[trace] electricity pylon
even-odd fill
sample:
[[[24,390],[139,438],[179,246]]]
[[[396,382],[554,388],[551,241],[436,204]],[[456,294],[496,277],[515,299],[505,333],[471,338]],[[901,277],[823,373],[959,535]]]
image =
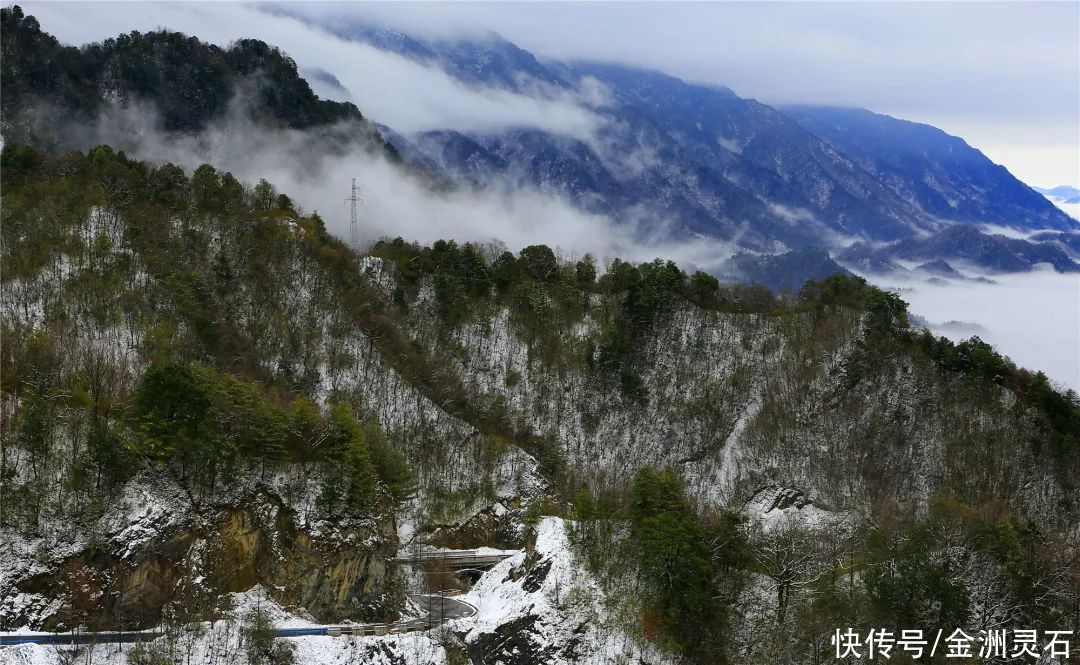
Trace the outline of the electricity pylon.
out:
[[[358,204],[363,204],[363,199],[358,196],[359,189],[356,184],[356,179],[352,178],[351,196],[344,200],[351,204],[350,213],[349,245],[354,250],[358,250],[360,243],[358,217]]]

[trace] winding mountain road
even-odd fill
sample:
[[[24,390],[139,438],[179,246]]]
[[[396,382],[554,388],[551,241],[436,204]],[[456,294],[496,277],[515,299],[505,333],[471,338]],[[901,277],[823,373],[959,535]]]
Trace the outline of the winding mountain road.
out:
[[[478,611],[473,605],[451,597],[435,595],[415,595],[410,597],[427,611],[427,616],[390,623],[312,626],[275,629],[275,636],[284,638],[308,636],[368,636],[420,632],[432,629],[452,620],[474,616]],[[0,647],[24,644],[78,645],[112,643],[127,643],[152,640],[164,634],[156,631],[111,631],[105,632],[57,633],[0,633]]]
[[[284,638],[308,636],[368,636],[420,632],[436,628],[449,621],[477,615],[477,608],[468,603],[449,596],[425,594],[410,594],[410,598],[427,612],[426,616],[389,623],[338,625],[320,625],[275,629],[275,636]],[[127,643],[152,640],[164,634],[156,631],[106,631],[102,632],[60,633],[0,633],[0,647],[26,644],[78,645],[112,643]],[[511,551],[444,550],[424,553],[418,556],[398,558],[401,563],[425,564],[440,563],[451,569],[487,568],[512,555]]]

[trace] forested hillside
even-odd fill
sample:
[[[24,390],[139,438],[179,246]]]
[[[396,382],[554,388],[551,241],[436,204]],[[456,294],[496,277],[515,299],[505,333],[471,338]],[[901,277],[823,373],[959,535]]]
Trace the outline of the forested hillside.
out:
[[[261,585],[276,602],[326,621],[391,618],[407,609],[397,553],[421,542],[442,547],[523,547],[529,555],[503,579],[481,578],[487,593],[525,594],[518,619],[451,624],[439,653],[480,662],[614,661],[633,654],[648,661],[806,663],[828,658],[834,628],[1075,627],[1080,619],[1080,578],[1076,548],[1080,405],[1041,376],[1018,368],[976,339],[957,345],[910,326],[902,300],[850,277],[832,276],[785,297],[684,272],[670,262],[598,264],[589,256],[568,260],[542,245],[519,251],[442,241],[427,247],[389,238],[358,254],[328,234],[317,212],[303,215],[269,181],[248,185],[207,165],[188,174],[174,165],[136,162],[107,147],[59,156],[8,143],[2,153],[2,424],[0,435],[0,628],[144,627],[224,616],[229,595]],[[563,577],[574,560],[581,576]]]
[[[93,130],[113,108],[133,109],[152,117],[151,125],[170,134],[194,134],[223,119],[234,108],[260,126],[300,129],[342,125],[341,141],[370,142],[393,159],[398,156],[352,103],[319,99],[299,74],[295,62],[277,48],[255,39],[241,40],[224,49],[183,34],[162,29],[146,33],[133,32],[79,48],[63,45],[16,5],[0,12],[0,27],[4,35],[0,68],[4,92],[2,106],[4,139],[63,149],[92,147]]]

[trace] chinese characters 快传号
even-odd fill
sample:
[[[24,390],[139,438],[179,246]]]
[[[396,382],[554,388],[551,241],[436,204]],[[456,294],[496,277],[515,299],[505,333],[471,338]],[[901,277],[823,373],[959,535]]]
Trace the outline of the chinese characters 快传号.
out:
[[[918,629],[894,631],[882,629],[871,629],[864,634],[850,628],[844,630],[836,629],[831,639],[836,659],[890,659],[895,654],[903,653],[915,659],[922,658],[924,654],[931,656],[943,653],[946,658],[971,658],[1038,659],[1043,656],[1070,658],[1070,639],[1074,631],[1054,630],[1042,631],[1040,640],[1040,631],[1032,629],[999,630],[983,630],[972,636],[958,628],[947,634],[941,629],[924,635],[924,631]]]

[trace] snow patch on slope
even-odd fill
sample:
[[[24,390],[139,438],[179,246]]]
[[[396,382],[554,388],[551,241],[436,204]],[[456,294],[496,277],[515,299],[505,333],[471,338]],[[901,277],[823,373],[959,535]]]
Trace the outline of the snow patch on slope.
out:
[[[451,623],[452,630],[465,633],[465,640],[470,652],[481,651],[487,662],[505,662],[618,663],[623,662],[658,663],[667,662],[667,658],[650,645],[643,644],[615,626],[606,624],[605,595],[598,583],[575,559],[566,535],[566,523],[560,518],[546,517],[537,526],[535,551],[531,554],[520,552],[500,563],[483,576],[464,599],[478,609],[478,615]]]
[[[790,487],[769,486],[758,491],[747,504],[745,510],[752,520],[759,524],[765,533],[777,532],[795,525],[811,529],[828,529],[838,527],[850,517],[847,512],[826,510],[814,504],[802,491]]]

